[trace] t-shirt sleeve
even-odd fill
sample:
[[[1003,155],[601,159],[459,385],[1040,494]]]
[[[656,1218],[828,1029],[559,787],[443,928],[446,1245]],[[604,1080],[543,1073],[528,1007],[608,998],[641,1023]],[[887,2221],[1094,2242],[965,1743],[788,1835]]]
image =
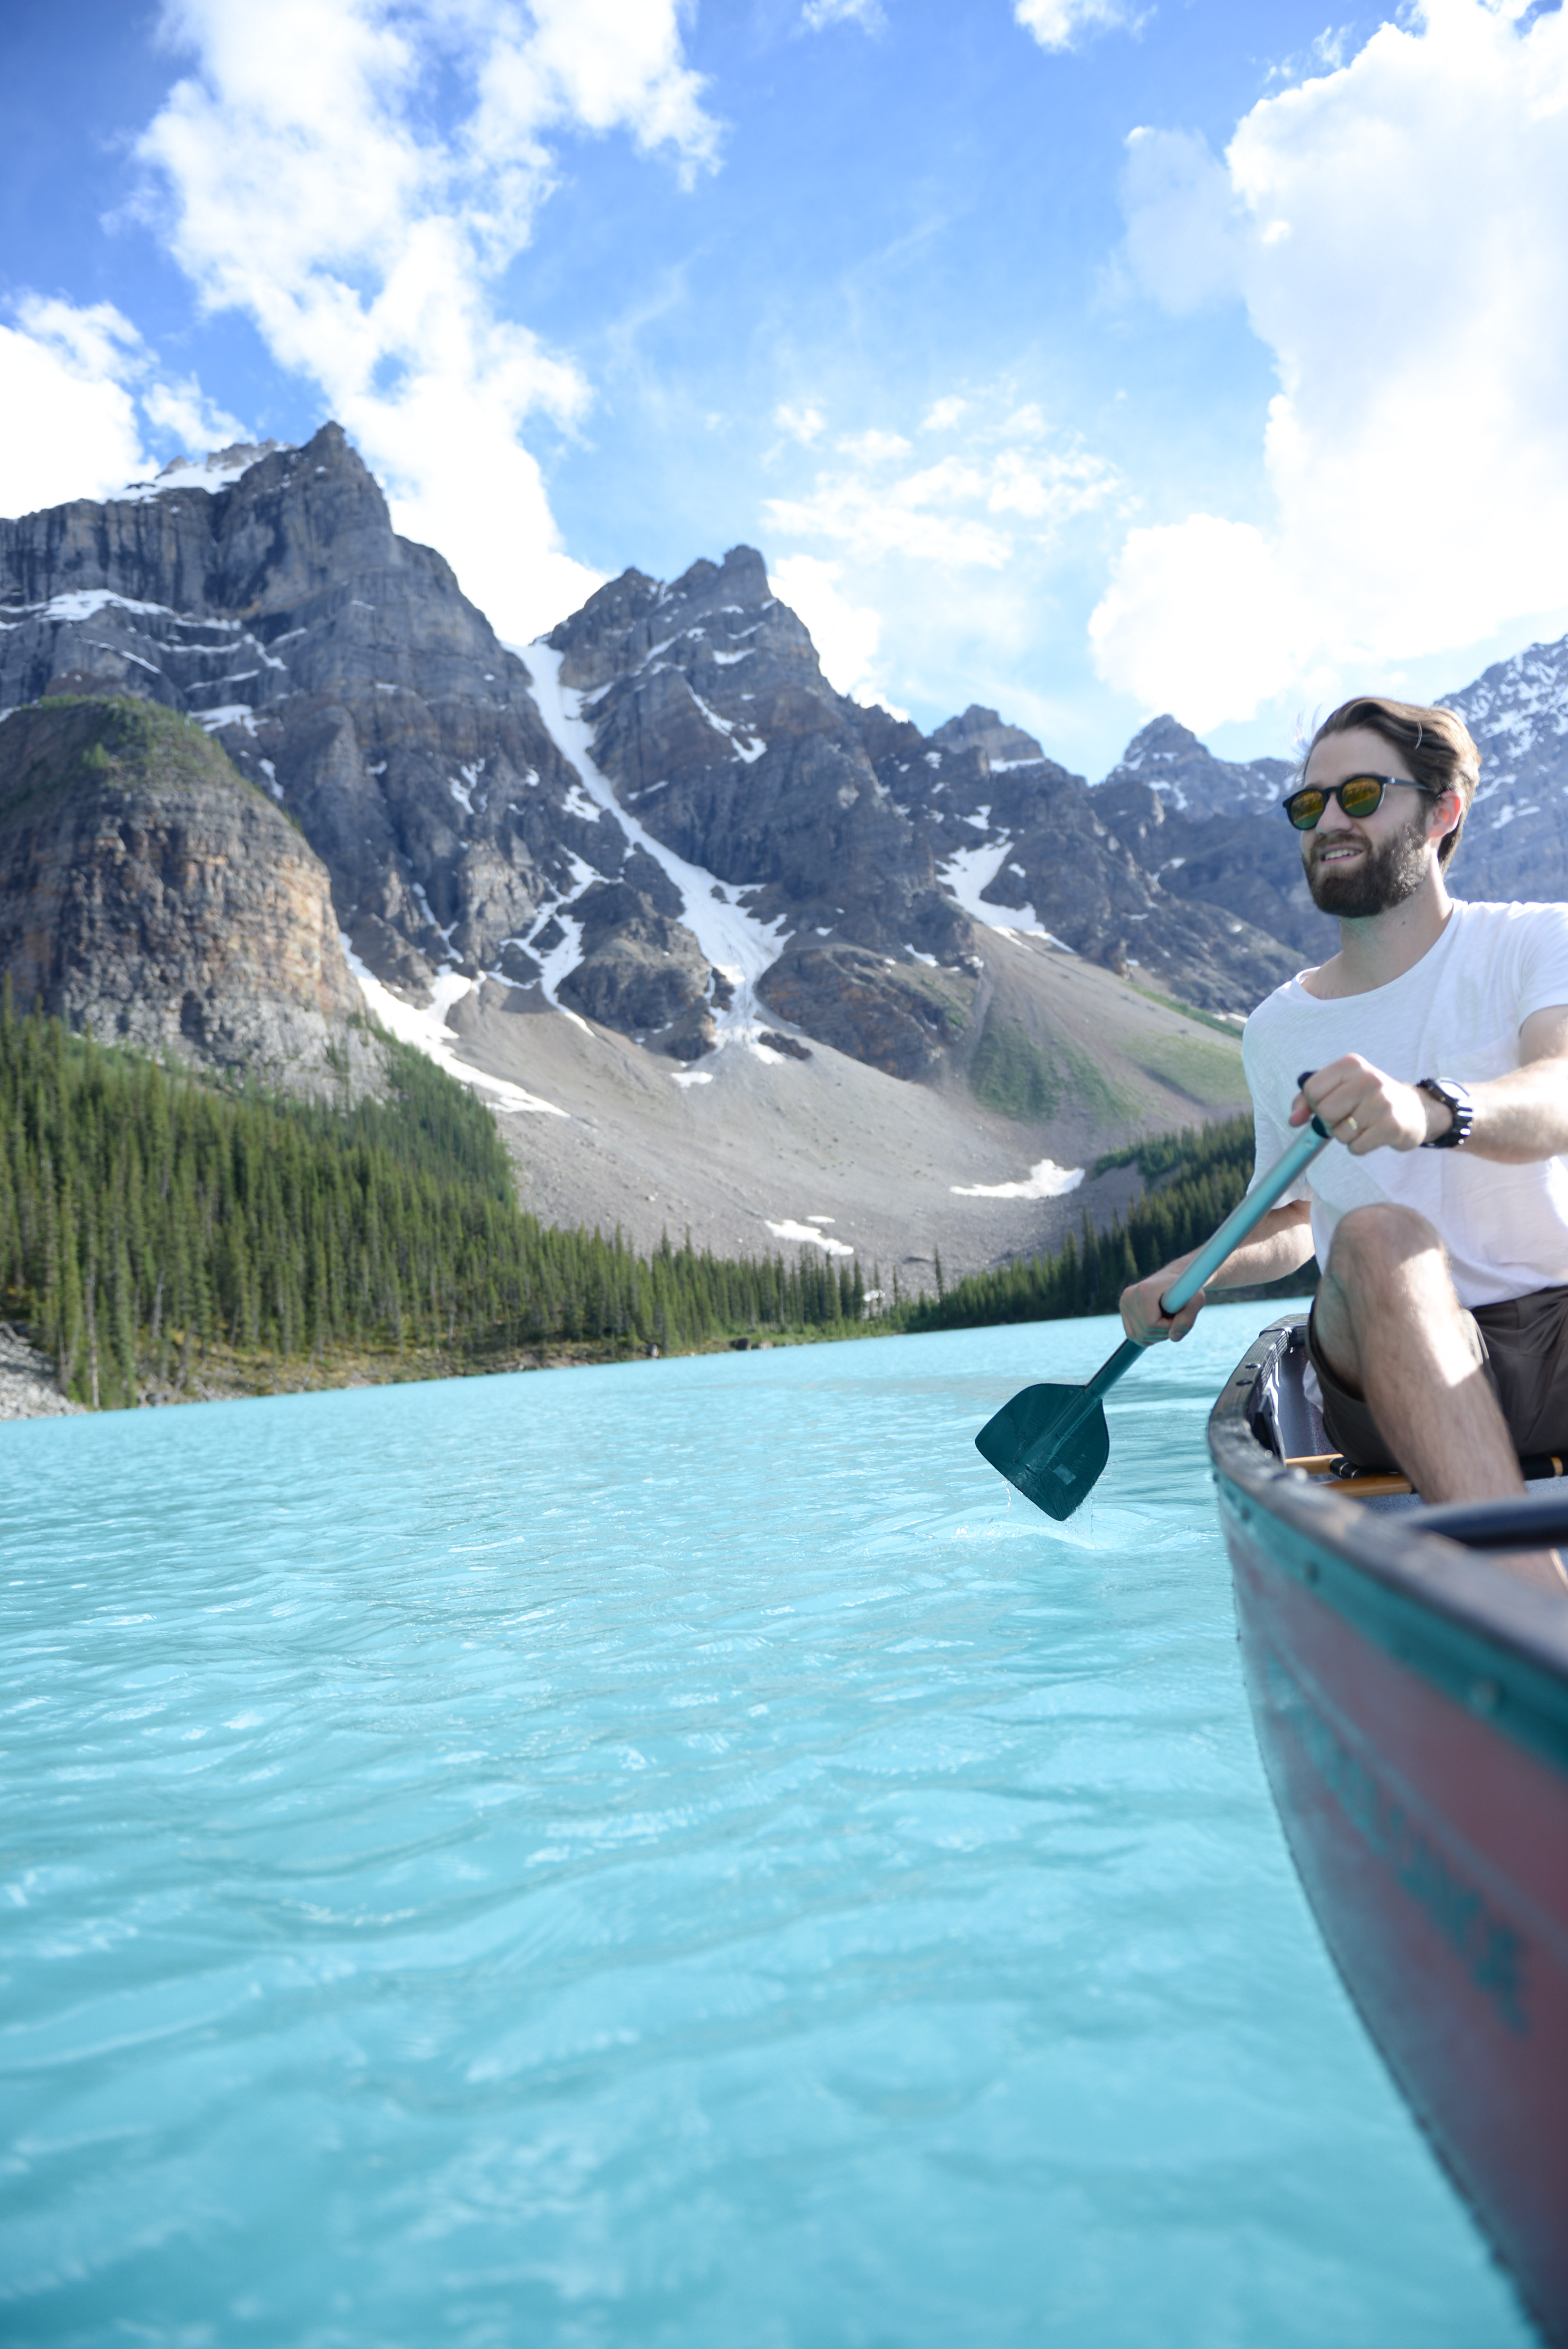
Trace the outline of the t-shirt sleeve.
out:
[[[1247,1022],[1243,1034],[1243,1068],[1253,1104],[1254,1133],[1254,1167],[1248,1189],[1254,1190],[1262,1175],[1269,1172],[1300,1134],[1287,1123],[1289,1106],[1298,1088],[1296,1075],[1284,1069],[1279,1056],[1286,1040],[1271,1033],[1267,1001]],[[1310,1198],[1309,1182],[1304,1177],[1284,1194],[1277,1204],[1284,1205]]]
[[[1519,1019],[1521,1023],[1538,1010],[1568,1005],[1568,906],[1555,904],[1531,905],[1522,918],[1523,934],[1520,969]]]

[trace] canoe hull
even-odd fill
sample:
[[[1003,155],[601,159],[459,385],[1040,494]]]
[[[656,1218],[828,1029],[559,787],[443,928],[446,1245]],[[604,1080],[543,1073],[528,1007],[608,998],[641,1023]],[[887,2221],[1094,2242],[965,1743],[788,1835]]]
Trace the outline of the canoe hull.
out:
[[[1553,1644],[1520,1637],[1558,1607],[1449,1543],[1384,1532],[1361,1506],[1305,1491],[1247,1435],[1254,1460],[1236,1440],[1247,1401],[1213,1446],[1246,1680],[1263,1759],[1292,1855],[1327,1946],[1381,2054],[1551,2341],[1568,2344],[1568,1744],[1553,1694]]]

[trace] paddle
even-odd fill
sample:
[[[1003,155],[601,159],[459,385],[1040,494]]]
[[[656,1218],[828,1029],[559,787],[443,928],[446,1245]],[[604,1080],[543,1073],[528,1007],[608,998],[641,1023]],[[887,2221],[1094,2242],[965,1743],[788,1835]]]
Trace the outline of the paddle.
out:
[[[974,1439],[983,1456],[1033,1503],[1055,1520],[1065,1521],[1078,1509],[1100,1475],[1109,1456],[1109,1432],[1100,1399],[1147,1350],[1128,1339],[1086,1384],[1038,1384],[1022,1390],[999,1410]],[[1177,1314],[1310,1164],[1331,1137],[1315,1117],[1273,1170],[1244,1197],[1161,1301],[1168,1316]]]

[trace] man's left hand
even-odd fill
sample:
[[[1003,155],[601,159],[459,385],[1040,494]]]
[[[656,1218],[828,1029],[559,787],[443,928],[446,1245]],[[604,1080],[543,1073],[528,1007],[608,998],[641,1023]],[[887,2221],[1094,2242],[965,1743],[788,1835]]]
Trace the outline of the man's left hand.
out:
[[[1302,1127],[1315,1112],[1352,1155],[1364,1155],[1382,1147],[1412,1152],[1448,1126],[1451,1112],[1440,1102],[1414,1085],[1394,1080],[1357,1055],[1346,1055],[1311,1075],[1293,1103],[1288,1123]]]

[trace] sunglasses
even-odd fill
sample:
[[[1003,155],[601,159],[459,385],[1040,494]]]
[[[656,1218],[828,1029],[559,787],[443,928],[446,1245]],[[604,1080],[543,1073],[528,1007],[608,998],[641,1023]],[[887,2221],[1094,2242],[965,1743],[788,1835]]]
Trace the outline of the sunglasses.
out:
[[[1387,786],[1412,788],[1432,796],[1442,796],[1441,791],[1405,777],[1355,775],[1330,788],[1305,787],[1285,797],[1282,807],[1295,828],[1305,833],[1316,827],[1330,799],[1336,800],[1345,815],[1357,821],[1371,816],[1380,807]]]

